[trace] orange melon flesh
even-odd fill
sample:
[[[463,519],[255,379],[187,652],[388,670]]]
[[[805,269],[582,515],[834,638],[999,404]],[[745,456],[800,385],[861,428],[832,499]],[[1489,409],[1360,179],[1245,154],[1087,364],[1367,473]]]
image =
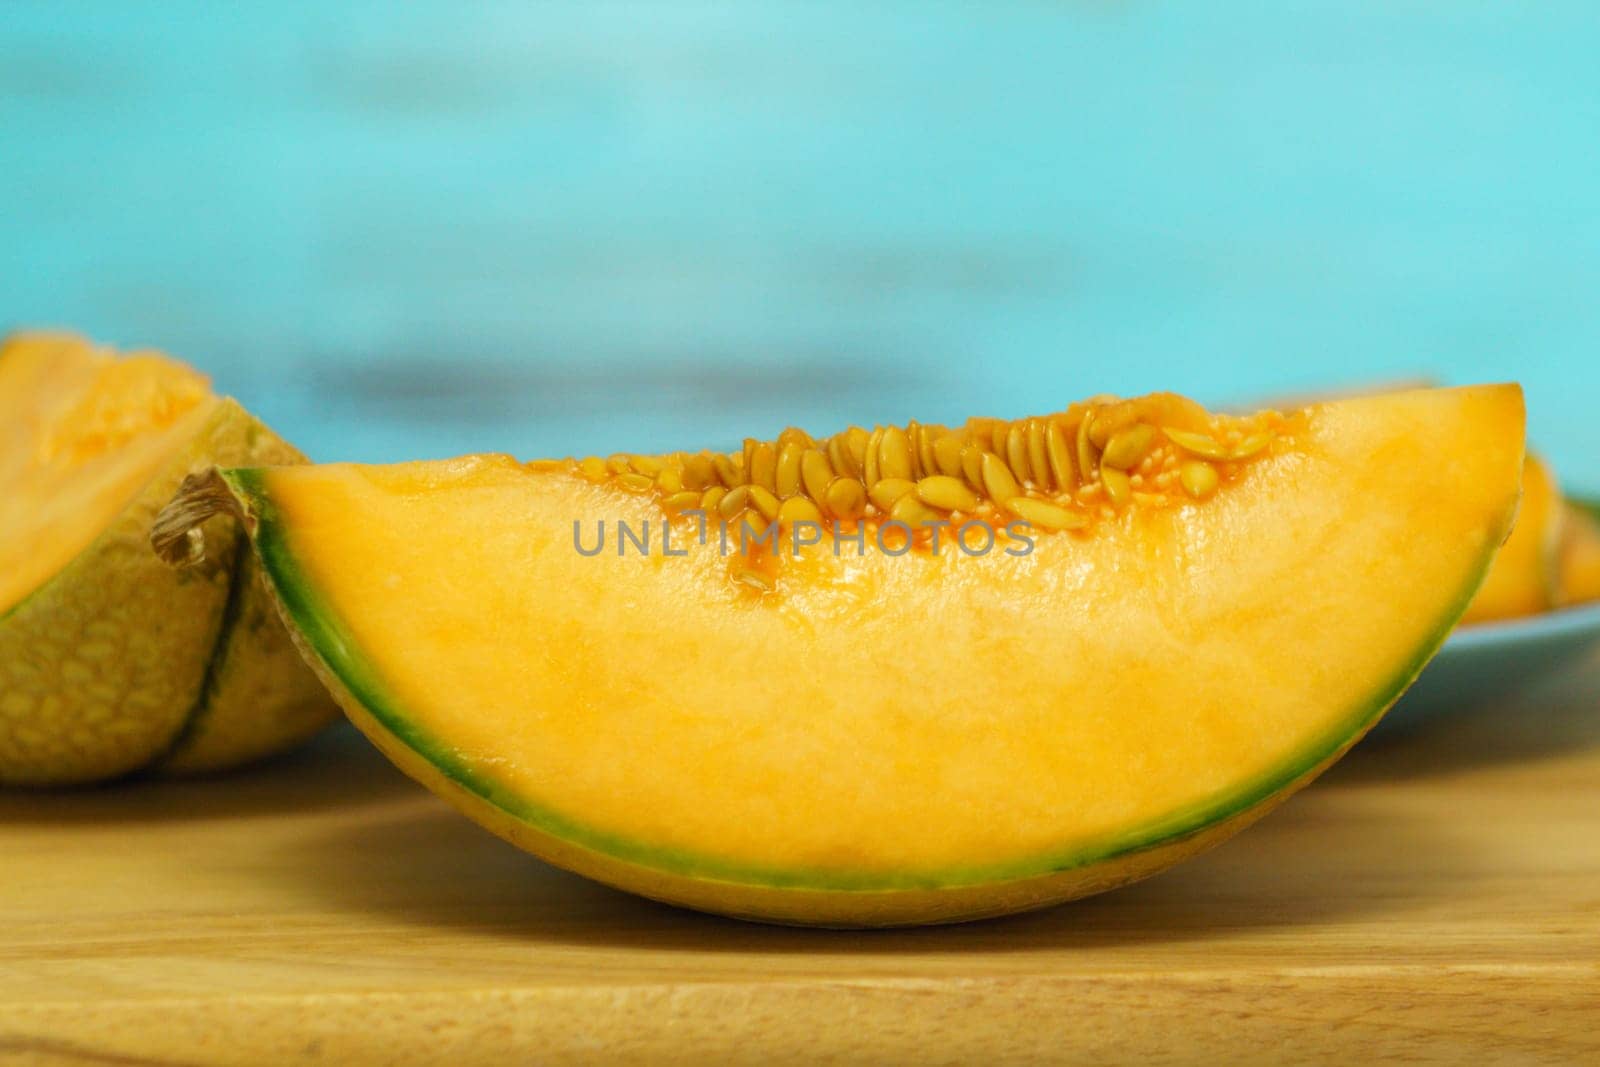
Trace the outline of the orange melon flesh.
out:
[[[1555,604],[1559,579],[1559,560],[1565,511],[1560,489],[1552,468],[1539,457],[1530,453],[1525,462],[1522,499],[1512,533],[1497,555],[1487,578],[1462,619],[1464,625],[1527,616],[1547,610]]]
[[[79,555],[137,495],[168,459],[204,424],[216,405],[206,378],[180,363],[154,353],[136,353],[123,357],[87,346],[76,335],[31,335],[16,336],[0,352],[0,615],[4,614]]]
[[[1569,502],[1565,505],[1566,515],[1560,557],[1560,582],[1556,603],[1563,606],[1578,604],[1600,599],[1600,521],[1592,505],[1585,506]]]
[[[661,523],[659,503],[581,478],[566,465],[524,465],[502,455],[380,467],[338,465],[225,472],[301,645],[354,719],[407,771],[519,846],[595,878],[665,900],[749,917],[837,925],[946,921],[1036,906],[1135,879],[1227,836],[1306,780],[1361,735],[1410,682],[1458,620],[1508,531],[1522,471],[1523,406],[1517,387],[1414,391],[1318,405],[1288,416],[1279,443],[1208,499],[1163,509],[1130,504],[1081,533],[1037,534],[1030,555],[833,553],[826,544],[783,559],[773,593],[749,596],[716,552],[583,557],[572,546],[575,519],[591,544],[596,520]]]
[[[175,574],[150,551],[152,519],[192,470],[218,465],[292,463],[304,458],[230,399],[211,395],[204,376],[155,352],[120,355],[74,334],[22,332],[0,341],[0,785],[56,786],[100,781],[138,771],[202,774],[283,750],[313,733],[337,711],[290,643],[235,522],[219,518],[206,532],[212,548],[205,566]]]

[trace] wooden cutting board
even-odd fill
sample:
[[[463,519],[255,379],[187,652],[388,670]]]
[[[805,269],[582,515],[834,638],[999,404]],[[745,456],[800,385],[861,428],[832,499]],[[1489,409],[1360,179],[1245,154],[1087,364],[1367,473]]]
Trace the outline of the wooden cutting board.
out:
[[[1458,1063],[1600,1063],[1600,716],[1592,679],[1568,680],[1516,706],[1461,718],[1429,734],[1363,746],[1310,790],[1223,848],[1140,886],[1030,916],[942,929],[854,934],[770,928],[704,917],[631,898],[540,865],[471,825],[394,772],[353,733],[337,732],[304,754],[224,782],[134,783],[86,793],[0,796],[0,1064],[719,1063],[1355,1062],[1380,1056]]]

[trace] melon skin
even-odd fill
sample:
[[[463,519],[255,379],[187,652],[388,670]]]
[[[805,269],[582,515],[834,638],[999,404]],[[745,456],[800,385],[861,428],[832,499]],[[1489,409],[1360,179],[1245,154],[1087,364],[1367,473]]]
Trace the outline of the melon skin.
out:
[[[157,513],[190,468],[220,456],[247,456],[248,417],[234,405],[222,409],[84,552],[0,619],[0,783],[15,785],[79,784],[120,776],[147,766],[170,748],[199,700],[211,651],[219,633],[238,544],[223,519],[208,530],[219,551],[199,568],[175,574],[147,549],[148,533]]]
[[[1215,845],[1247,826],[1310,781],[1359,739],[1404,690],[1442,644],[1479,587],[1511,524],[1522,460],[1520,392],[1462,394],[1463,403],[1486,413],[1467,424],[1489,439],[1482,462],[1451,459],[1452,444],[1441,447],[1442,475],[1479,495],[1482,511],[1455,533],[1463,542],[1450,548],[1464,560],[1447,587],[1427,593],[1426,624],[1382,676],[1371,679],[1326,725],[1306,734],[1285,757],[1263,772],[1244,775],[1217,793],[1104,836],[1021,858],[985,860],[940,869],[860,870],[743,862],[662,842],[629,837],[587,821],[582,811],[556,810],[510,787],[493,765],[429,728],[396,692],[302,558],[296,525],[280,505],[272,470],[219,471],[191,485],[187,495],[206,494],[242,516],[294,639],[355,724],[400,768],[494,833],[540,858],[612,886],[672,904],[759,921],[834,927],[872,927],[966,921],[1051,905],[1142,879]],[[1405,424],[1396,434],[1423,432],[1452,401],[1442,399],[1399,404]],[[1363,641],[1358,622],[1345,624],[1350,642]],[[454,469],[467,469],[473,460],[451,461]]]
[[[300,463],[305,458],[230,398],[212,398],[194,412],[194,431],[80,553],[0,616],[0,785],[41,787],[91,784],[138,772],[192,774],[225,769],[293,747],[337,716],[337,708],[296,654],[275,615],[263,609],[267,596],[255,561],[232,518],[220,516],[203,527],[213,551],[195,567],[175,572],[150,551],[149,536],[157,514],[189,473],[216,463]],[[71,335],[18,335],[7,344],[63,346],[63,354],[88,357],[90,343]]]
[[[203,696],[172,748],[152,769],[167,776],[190,776],[224,771],[291,750],[314,737],[339,714],[327,691],[306,665],[280,619],[254,553],[245,548],[237,553],[221,633],[209,662]]]

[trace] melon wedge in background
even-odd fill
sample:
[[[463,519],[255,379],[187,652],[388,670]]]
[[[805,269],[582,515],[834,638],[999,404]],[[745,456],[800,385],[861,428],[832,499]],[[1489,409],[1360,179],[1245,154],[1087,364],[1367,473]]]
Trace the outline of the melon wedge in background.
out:
[[[1569,509],[1564,501],[1554,472],[1544,460],[1530,452],[1525,459],[1522,499],[1515,524],[1478,593],[1462,618],[1463,625],[1522,617],[1546,611],[1555,606],[1560,593],[1564,531]]]
[[[157,524],[156,545],[172,560],[195,559],[194,527],[221,512],[242,517],[299,644],[353,719],[400,767],[488,828],[539,857],[611,885],[694,908],[771,921],[844,926],[954,921],[1022,910],[1097,892],[1153,873],[1226,839],[1314,777],[1375,723],[1439,647],[1479,587],[1513,520],[1524,461],[1522,392],[1508,385],[1404,392],[1240,417],[1215,416],[1174,395],[1084,402],[1036,419],[848,430],[820,440],[794,429],[739,450],[521,463],[497,454],[387,466],[340,465],[221,470],[192,479]]]
[[[1478,593],[1462,619],[1463,626],[1522,619],[1552,610],[1600,600],[1600,522],[1595,504],[1564,497],[1554,471],[1545,460],[1530,452],[1525,461],[1522,499],[1515,525]]]
[[[1565,502],[1559,558],[1556,606],[1570,606],[1600,599],[1600,505],[1570,500]]]
[[[155,352],[117,356],[69,333],[16,334],[0,345],[0,784],[60,785],[99,781],[142,769],[181,773],[221,769],[281,750],[308,737],[338,712],[291,644],[232,519],[207,524],[211,556],[199,567],[175,573],[150,552],[147,541],[153,517],[189,472],[216,464],[289,464],[304,458],[231,400],[213,395],[204,376]]]

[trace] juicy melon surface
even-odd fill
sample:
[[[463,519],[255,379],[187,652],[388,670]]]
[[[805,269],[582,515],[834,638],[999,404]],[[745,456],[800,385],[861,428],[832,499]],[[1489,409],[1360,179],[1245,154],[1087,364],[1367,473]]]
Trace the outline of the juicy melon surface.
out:
[[[17,336],[0,344],[0,615],[4,614],[83,551],[128,504],[168,459],[199,429],[216,405],[204,375],[156,353],[135,353],[124,357],[88,346],[74,334]]]
[[[699,904],[691,883],[880,895],[1048,877],[1184,838],[1254,808],[1340,752],[1402,691],[1459,618],[1509,528],[1524,453],[1521,391],[1507,386],[1410,392],[1320,405],[1290,416],[1282,445],[1209,499],[1167,509],[1126,508],[1086,532],[1037,535],[1031,554],[835,554],[825,545],[785,559],[773,593],[755,597],[734,586],[718,553],[582,556],[573,547],[573,523],[662,521],[655,500],[499,456],[380,467],[337,465],[234,472],[229,477],[257,521],[257,544],[300,637],[359,723],[412,773],[433,780],[476,818],[533,851],[646,894]],[[805,913],[753,899],[709,907],[805,921]]]

